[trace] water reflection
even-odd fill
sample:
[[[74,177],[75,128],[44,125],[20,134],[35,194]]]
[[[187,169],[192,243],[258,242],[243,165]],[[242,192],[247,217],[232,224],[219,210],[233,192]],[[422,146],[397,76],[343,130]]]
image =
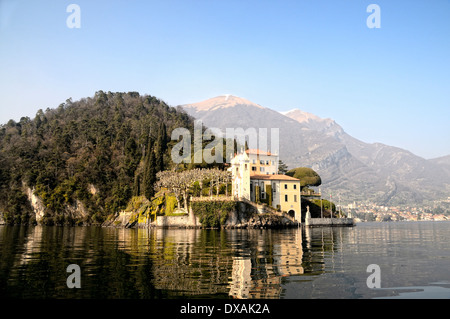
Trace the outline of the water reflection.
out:
[[[384,260],[373,261],[366,257],[379,253],[392,254],[392,248],[379,244],[388,241],[415,241],[417,235],[400,233],[395,235],[371,228],[299,228],[279,230],[219,230],[181,229],[121,229],[96,227],[0,226],[0,295],[9,297],[78,298],[176,298],[180,297],[225,298],[359,298],[369,295],[365,286],[367,264]],[[79,264],[82,272],[82,289],[68,289],[66,285],[67,274],[66,267],[71,263]]]
[[[232,274],[229,286],[229,295],[234,298],[280,298],[282,291],[282,279],[287,276],[303,274],[304,270],[302,264],[303,253],[302,238],[302,229],[300,228],[295,231],[290,232],[288,236],[280,236],[279,232],[265,231],[244,231],[232,232],[230,235],[234,237],[243,236],[247,238],[233,238],[233,242],[241,243],[246,242],[245,246],[237,244],[234,251],[238,256],[233,257],[233,263]]]
[[[377,297],[374,299],[450,299],[450,288],[446,287],[450,284],[443,281],[443,283],[440,282],[436,283],[430,283],[430,286],[395,287],[389,288],[377,288],[377,290],[392,290],[397,291],[398,295],[392,296]],[[444,285],[444,287],[441,286]]]
[[[303,251],[302,228],[287,232],[264,230],[224,230],[220,231],[210,230],[184,229],[118,230],[118,248],[134,256],[140,256],[146,254],[151,258],[153,267],[151,271],[152,285],[157,289],[175,292],[177,295],[194,296],[216,295],[222,297],[226,296],[234,298],[280,298],[282,278],[286,276],[304,274],[302,263]]]
[[[303,257],[304,251],[302,229],[281,231],[259,230],[227,230],[171,229],[119,229],[94,227],[2,226],[0,230],[0,251],[2,256],[0,267],[1,294],[5,296],[21,297],[104,298],[152,298],[176,296],[232,298],[279,298],[282,292],[283,277],[304,274]],[[80,265],[82,272],[82,290],[69,290],[65,285],[67,276],[66,267],[73,263]]]

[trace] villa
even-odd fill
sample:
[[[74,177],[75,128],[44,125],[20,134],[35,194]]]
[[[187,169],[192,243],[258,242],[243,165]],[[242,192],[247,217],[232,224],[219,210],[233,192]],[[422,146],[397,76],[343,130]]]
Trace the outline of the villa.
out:
[[[229,169],[232,174],[232,193],[237,198],[241,198],[258,203],[265,203],[275,209],[286,212],[297,221],[301,223],[301,207],[300,180],[286,175],[278,174],[278,155],[254,149],[250,149],[235,155],[230,163],[231,167]]]

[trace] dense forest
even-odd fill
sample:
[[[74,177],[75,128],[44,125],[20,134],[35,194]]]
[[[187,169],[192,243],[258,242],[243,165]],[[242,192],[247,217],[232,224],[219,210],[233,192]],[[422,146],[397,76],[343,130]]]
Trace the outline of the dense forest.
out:
[[[171,107],[159,99],[148,95],[141,96],[138,92],[117,93],[98,91],[93,97],[85,98],[75,102],[69,99],[54,109],[39,110],[34,119],[22,117],[19,122],[12,120],[0,127],[0,211],[7,223],[35,223],[26,189],[33,189],[35,194],[41,198],[45,207],[44,223],[52,223],[56,221],[72,223],[81,221],[69,221],[63,213],[66,207],[80,201],[87,211],[84,222],[102,222],[109,216],[123,209],[133,196],[153,197],[157,172],[174,168],[170,156],[170,150],[178,141],[169,141],[172,130],[178,127],[188,128],[192,133],[195,121],[180,108]]]

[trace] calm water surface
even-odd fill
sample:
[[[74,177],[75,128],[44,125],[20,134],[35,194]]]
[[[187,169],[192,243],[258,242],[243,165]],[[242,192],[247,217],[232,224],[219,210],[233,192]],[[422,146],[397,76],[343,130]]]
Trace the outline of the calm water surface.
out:
[[[152,298],[274,298],[278,299],[317,298],[450,298],[450,222],[399,222],[395,223],[361,223],[354,227],[314,228],[299,228],[279,230],[220,230],[178,229],[122,229],[91,227],[0,226],[0,298]],[[81,289],[69,289],[65,281],[69,275],[66,271],[68,264],[78,264],[81,270]],[[368,289],[366,282],[369,274],[366,267],[371,264],[379,265],[381,272],[381,289]]]

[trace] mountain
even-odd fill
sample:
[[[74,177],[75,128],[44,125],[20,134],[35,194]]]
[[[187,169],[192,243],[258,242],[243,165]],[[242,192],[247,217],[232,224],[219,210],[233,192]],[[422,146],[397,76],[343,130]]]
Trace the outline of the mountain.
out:
[[[292,119],[293,119],[299,123],[303,124],[309,129],[320,131],[334,131],[329,128],[333,127],[339,130],[343,129],[335,123],[332,119],[323,119],[311,113],[306,112],[298,109],[294,109],[286,112],[279,112],[282,114]]]
[[[431,161],[431,162],[436,164],[443,168],[450,176],[450,155],[442,157],[441,157],[429,160]]]
[[[429,200],[446,198],[450,188],[450,175],[443,165],[422,158],[402,149],[378,143],[368,144],[348,135],[341,126],[331,119],[323,119],[313,114],[296,109],[281,113],[241,98],[227,95],[220,96],[197,103],[182,105],[188,114],[202,121],[205,126],[220,128],[223,132],[227,128],[279,128],[280,136],[279,146],[280,158],[291,168],[302,166],[311,167],[319,173],[323,180],[322,189],[325,194],[339,194],[343,202],[370,201],[386,205],[413,203],[420,203],[425,200]]]
[[[378,177],[387,180],[386,185],[391,185],[392,191],[381,197],[381,202],[385,202],[392,194],[395,198],[401,202],[415,202],[427,199],[442,199],[449,189],[450,179],[450,172],[445,170],[445,158],[439,159],[435,161],[425,159],[415,155],[409,151],[396,147],[386,145],[379,143],[365,143],[347,134],[338,124],[331,120],[316,119],[309,124],[311,128],[317,128],[328,136],[332,136],[339,142],[343,144],[352,155],[368,167],[375,170]],[[294,118],[295,113],[290,113],[285,115]],[[398,191],[399,187],[402,191]]]
[[[450,166],[450,155],[446,156],[445,156],[433,159],[431,161],[436,163],[448,166]]]

